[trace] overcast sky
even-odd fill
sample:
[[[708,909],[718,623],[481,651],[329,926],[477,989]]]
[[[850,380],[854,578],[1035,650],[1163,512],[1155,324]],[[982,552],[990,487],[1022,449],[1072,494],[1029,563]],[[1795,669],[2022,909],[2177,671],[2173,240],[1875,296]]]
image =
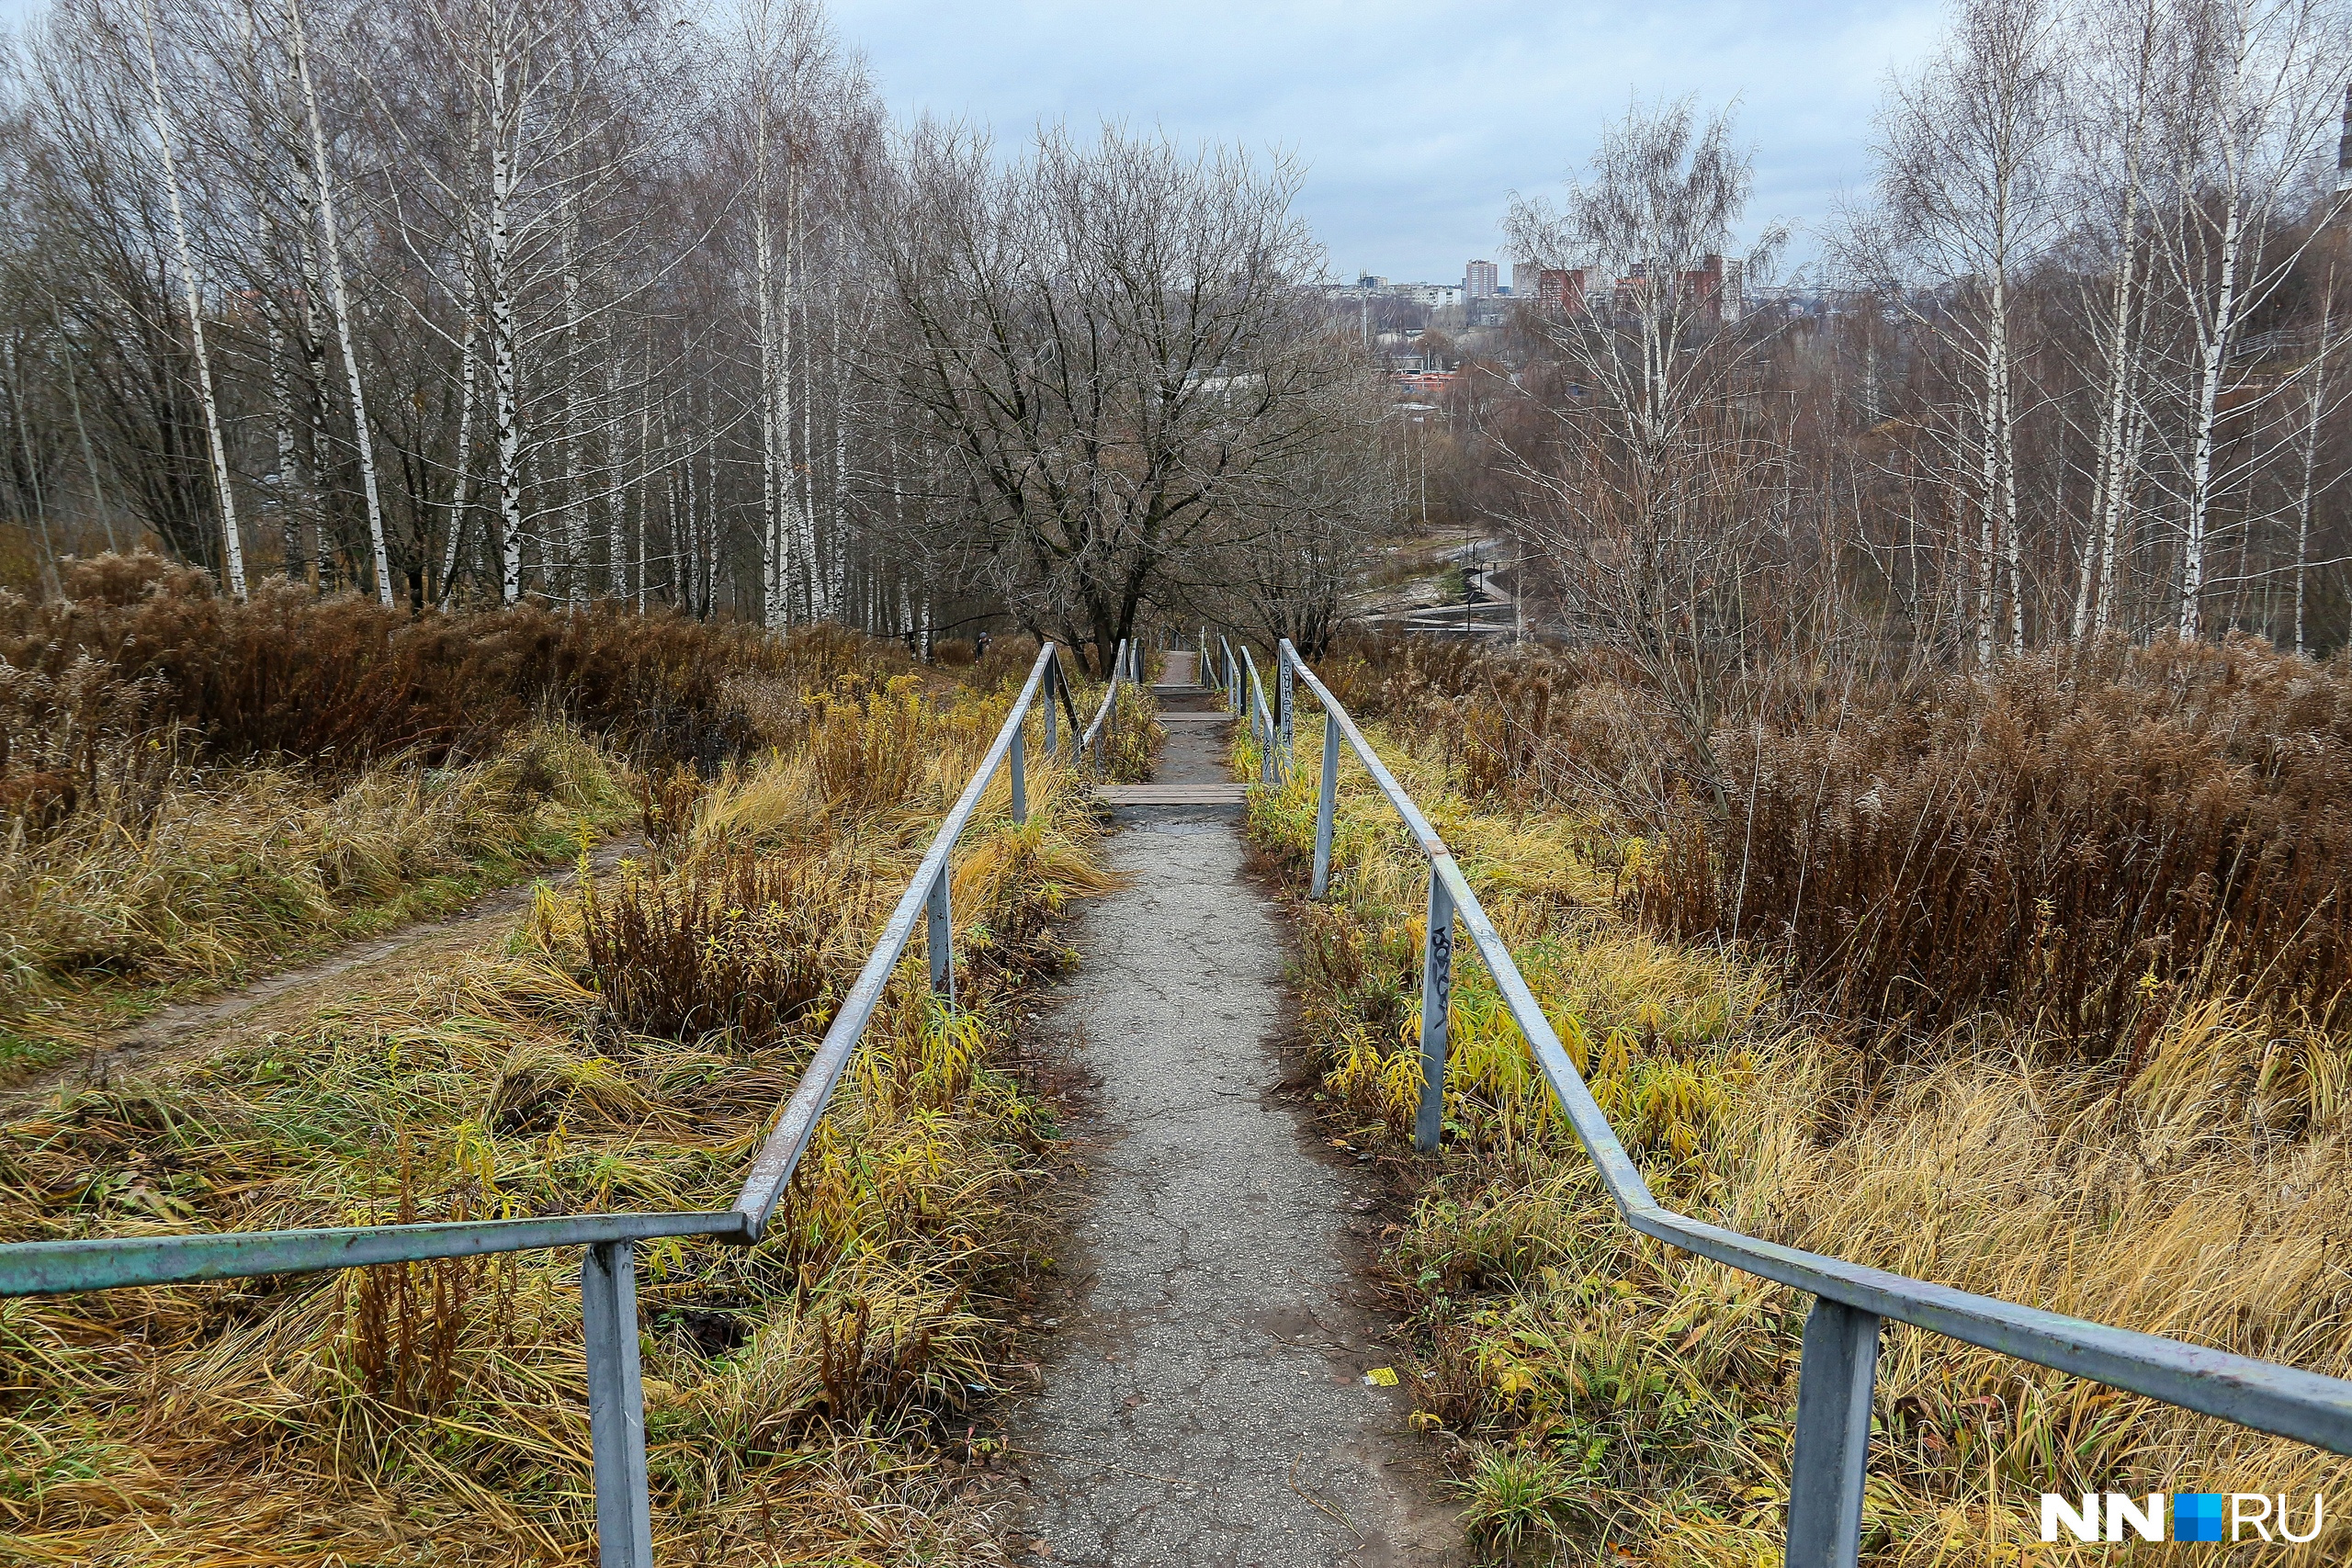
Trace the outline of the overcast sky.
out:
[[[1371,271],[1401,280],[1457,281],[1471,256],[1504,261],[1498,224],[1511,193],[1548,190],[1587,158],[1602,121],[1623,112],[1631,96],[1696,94],[1703,107],[1737,99],[1742,136],[1757,149],[1758,215],[1806,225],[1826,219],[1838,192],[1865,181],[1871,115],[1884,73],[1924,54],[1939,28],[1938,6],[1919,0],[1523,1],[1476,6],[1387,0],[1174,0],[1114,6],[1062,0],[833,0],[842,40],[864,52],[891,107],[983,119],[1009,137],[1050,116],[1084,127],[1105,116],[1162,126],[1182,139],[1234,141],[1295,152],[1308,168],[1303,205],[1342,276]]]
[[[1511,0],[1478,6],[1391,0],[831,0],[842,41],[864,54],[892,108],[982,120],[1011,140],[1046,116],[1084,129],[1104,117],[1163,128],[1184,141],[1221,140],[1290,151],[1307,166],[1304,209],[1329,248],[1335,275],[1377,272],[1400,280],[1457,281],[1471,256],[1505,261],[1497,227],[1510,193],[1547,190],[1584,160],[1603,120],[1623,112],[1630,96],[1696,94],[1703,107],[1738,100],[1742,135],[1757,148],[1758,216],[1806,225],[1826,219],[1838,193],[1865,180],[1871,113],[1886,70],[1916,61],[1930,45],[1939,22],[1933,0]],[[0,26],[39,10],[35,0],[0,0]]]

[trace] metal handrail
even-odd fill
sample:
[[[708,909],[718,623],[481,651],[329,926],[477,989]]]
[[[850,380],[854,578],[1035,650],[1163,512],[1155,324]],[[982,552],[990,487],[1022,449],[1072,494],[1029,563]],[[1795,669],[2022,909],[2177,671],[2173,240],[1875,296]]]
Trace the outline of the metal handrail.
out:
[[[639,1239],[698,1235],[743,1246],[760,1239],[902,954],[918,914],[927,919],[931,986],[954,1004],[950,887],[954,845],[1001,765],[1010,768],[1012,818],[1026,822],[1024,724],[1043,686],[1044,739],[1049,758],[1056,751],[1056,697],[1069,716],[1069,761],[1078,761],[1081,733],[1057,645],[1044,645],[1001,730],[938,830],[897,908],[752,1165],[735,1205],[729,1212],[589,1213],[536,1218],[0,1244],[0,1297],[171,1284],[577,1246],[584,1247],[582,1284],[599,1559],[603,1568],[651,1568],[652,1549],[635,1290],[634,1247]]]
[[[1240,648],[1249,691],[1250,716],[1252,734],[1260,751],[1261,784],[1280,784],[1287,781],[1289,761],[1277,737],[1287,738],[1287,723],[1279,722],[1267,702],[1265,692],[1247,641]]]
[[[954,1000],[949,861],[956,841],[1000,764],[1012,758],[1015,821],[1026,821],[1025,781],[1021,762],[1023,719],[1037,688],[1056,665],[1057,646],[1047,643],[993,744],[941,827],[768,1138],[753,1159],[735,1206],[752,1240],[759,1239],[799,1161],[840,1077],[847,1066],[920,918],[926,923],[933,989]],[[1073,714],[1073,752],[1079,746]]]
[[[1080,758],[1091,753],[1098,773],[1103,769],[1102,749],[1105,726],[1113,712],[1123,674],[1133,684],[1129,640],[1122,638],[1118,644],[1112,663],[1109,682],[1092,720],[1086,728],[1079,749]]]
[[[1285,638],[1279,654],[1322,705],[1326,717],[1311,896],[1327,896],[1340,744],[1354,751],[1431,864],[1423,982],[1423,1092],[1416,1125],[1416,1147],[1433,1150],[1441,1131],[1455,919],[1460,919],[1621,1215],[1639,1233],[1815,1296],[1804,1332],[1786,1552],[1788,1568],[1851,1568],[1857,1561],[1880,1328],[1885,1318],[2338,1453],[2352,1453],[2352,1382],[2236,1354],[2050,1313],[1762,1240],[1670,1211],[1657,1202],[1573,1064],[1453,856],[1350,716]]]

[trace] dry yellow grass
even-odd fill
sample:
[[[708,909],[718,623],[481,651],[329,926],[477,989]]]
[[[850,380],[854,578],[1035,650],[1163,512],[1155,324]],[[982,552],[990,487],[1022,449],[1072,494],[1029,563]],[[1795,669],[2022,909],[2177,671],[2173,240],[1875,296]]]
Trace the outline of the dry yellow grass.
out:
[[[378,764],[339,786],[293,770],[259,765],[179,771],[151,799],[105,798],[86,804],[52,833],[28,836],[20,820],[0,843],[0,1071],[87,1034],[107,1004],[145,987],[206,990],[292,952],[445,908],[621,821],[629,812],[617,762],[573,732],[544,727],[514,737],[494,760],[431,773],[401,763]]]
[[[1008,1313],[1048,1258],[1025,1214],[1051,1128],[1004,1065],[1014,998],[1029,975],[1061,960],[1055,925],[1071,897],[1102,886],[1082,786],[1058,769],[1033,767],[1031,818],[1016,828],[1001,784],[967,832],[956,873],[961,1009],[944,1010],[903,968],[764,1246],[667,1243],[641,1249],[641,1293],[657,1544],[666,1562],[984,1564],[1001,1561],[989,1520],[959,1497],[947,1455],[1010,1372]],[[0,1304],[0,1561],[97,1563],[584,1562],[594,1560],[575,1251]],[[722,1030],[686,1040],[631,1034],[605,1008],[581,942],[582,901],[546,894],[509,949],[387,979],[280,1034],[247,1041],[154,1079],[75,1090],[0,1129],[0,1239],[622,1208],[724,1207],[823,1020],[754,1047]],[[689,838],[641,877],[680,875],[697,855],[753,853],[791,862],[813,897],[853,913],[793,937],[839,986],[1004,708],[1002,695],[910,696],[890,686],[841,700],[804,750],[722,777],[695,805]],[[856,725],[902,792],[845,806],[820,761],[831,723]],[[876,742],[866,727],[879,705],[911,719]]]
[[[2352,1219],[2346,1113],[2352,1042],[2210,995],[2175,1011],[2131,1079],[2051,1066],[2024,1025],[1984,1017],[1887,1073],[1805,1025],[1764,971],[1714,951],[1660,943],[1615,916],[1615,871],[1642,850],[1562,814],[1473,807],[1403,735],[1374,729],[1374,739],[1450,841],[1603,1106],[1664,1201],[1761,1235],[1989,1295],[2352,1376],[2352,1279],[2340,1256]],[[1453,1455],[1475,1537],[1519,1560],[1740,1566],[1779,1562],[1803,1297],[1635,1236],[1614,1217],[1473,957],[1458,967],[1446,1155],[1432,1166],[1404,1160],[1409,1213],[1383,1259],[1418,1340],[1418,1418]],[[2133,1549],[2044,1547],[2036,1507],[2041,1491],[2252,1491],[2346,1496],[2352,1471],[2334,1457],[1896,1326],[1883,1351],[1864,1560],[1901,1567],[2122,1560]],[[1305,1026],[1353,1134],[1397,1151],[1417,1094],[1418,968],[1426,872],[1384,803],[1351,768],[1340,814],[1338,900],[1301,910]],[[1315,755],[1304,726],[1292,788],[1251,808],[1258,840],[1295,872],[1311,846]],[[2344,1560],[2352,1534],[2334,1514],[2319,1541],[2242,1560],[2311,1565]]]

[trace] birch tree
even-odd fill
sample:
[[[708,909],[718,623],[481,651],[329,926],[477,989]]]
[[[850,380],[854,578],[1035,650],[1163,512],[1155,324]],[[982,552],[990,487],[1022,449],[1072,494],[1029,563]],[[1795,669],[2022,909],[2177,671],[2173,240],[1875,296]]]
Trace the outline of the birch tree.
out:
[[[2324,0],[2179,0],[2166,37],[2165,73],[2177,88],[2167,105],[2164,158],[2151,173],[2150,215],[2169,283],[2187,309],[2192,341],[2176,631],[2184,638],[2199,636],[2216,502],[2229,478],[2215,468],[2226,394],[2236,378],[2233,357],[2245,323],[2282,286],[2319,226],[2290,241],[2277,231],[2312,159],[2333,138],[2342,75],[2352,49],[2342,10]],[[2346,200],[2340,193],[2326,201],[2331,213]]]
[[[202,295],[190,246],[174,143],[174,116],[165,90],[156,43],[153,0],[140,0],[139,15],[149,84],[159,169],[166,197],[195,367],[208,439],[223,543],[223,574],[232,594],[242,601],[247,591],[242,540],[238,526],[220,400],[216,392],[205,336]]]
[[[2062,216],[2055,178],[2061,135],[2058,12],[2050,0],[1962,0],[1945,51],[1914,76],[1891,81],[1874,152],[1882,220],[1853,251],[1865,276],[1888,297],[1915,302],[1916,324],[1948,345],[1973,384],[1967,404],[1948,413],[1959,445],[1972,446],[1977,535],[1974,556],[1974,642],[1980,665],[1995,657],[1998,567],[2008,569],[2007,645],[2022,652],[2027,635],[2018,472],[2017,288],[2020,266],[2051,241]],[[1922,280],[1935,290],[1924,298],[1908,287]]]
[[[382,508],[374,457],[374,438],[368,416],[364,381],[351,328],[351,309],[345,282],[325,131],[310,68],[307,32],[300,0],[287,0],[286,17],[292,62],[302,99],[311,146],[311,167],[316,182],[319,236],[352,411],[355,446],[361,475],[374,579],[379,603],[388,607],[394,603]]]
[[[1781,436],[1755,412],[1754,396],[1773,323],[1741,319],[1724,265],[1753,190],[1753,155],[1736,142],[1727,111],[1703,118],[1689,99],[1653,107],[1637,104],[1605,129],[1584,177],[1570,183],[1560,204],[1516,201],[1506,220],[1515,253],[1553,269],[1578,268],[1614,286],[1589,288],[1582,309],[1544,316],[1538,328],[1566,378],[1584,394],[1544,400],[1526,436],[1502,441],[1503,460],[1518,487],[1518,517],[1577,629],[1634,660],[1672,705],[1684,734],[1705,760],[1722,689],[1744,636],[1742,601],[1773,513],[1756,499],[1770,490],[1781,458]],[[1761,277],[1783,235],[1770,224],[1747,256],[1728,264]]]

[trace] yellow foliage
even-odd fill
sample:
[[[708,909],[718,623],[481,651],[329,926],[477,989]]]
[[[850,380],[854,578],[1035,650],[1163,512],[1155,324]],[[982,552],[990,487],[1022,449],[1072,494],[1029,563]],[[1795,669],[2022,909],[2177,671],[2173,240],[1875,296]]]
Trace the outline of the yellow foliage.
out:
[[[1754,1235],[2037,1306],[2352,1376],[2352,1281],[2330,1258],[2352,1218],[2352,1042],[2216,995],[2174,1008],[2129,1076],[2054,1067],[2023,1024],[1986,1018],[1889,1072],[1803,1025],[1763,969],[1732,954],[1662,942],[1621,922],[1605,863],[1639,868],[1648,849],[1590,822],[1466,796],[1458,779],[1410,737],[1373,728],[1374,744],[1452,846],[1577,1068],[1663,1201]],[[1443,1159],[1419,1168],[1419,1198],[1383,1260],[1415,1313],[1417,1428],[1453,1427],[1472,1521],[1511,1517],[1577,1553],[1638,1540],[1643,1562],[1720,1568],[1779,1561],[1803,1300],[1751,1277],[1637,1236],[1607,1202],[1473,949],[1457,946]],[[1873,1562],[1904,1566],[2109,1560],[2041,1544],[2030,1506],[2041,1490],[2346,1492],[2346,1461],[1896,1326],[1885,1340],[1866,1522]],[[1419,960],[1427,868],[1386,804],[1352,763],[1343,770],[1329,904],[1301,910],[1303,1015],[1329,1096],[1402,1140],[1419,1093]],[[1303,742],[1288,788],[1253,791],[1250,825],[1261,846],[1296,874],[1311,851],[1317,756]],[[2322,1540],[2264,1560],[2311,1565],[2342,1560],[2352,1534],[2332,1521]]]

